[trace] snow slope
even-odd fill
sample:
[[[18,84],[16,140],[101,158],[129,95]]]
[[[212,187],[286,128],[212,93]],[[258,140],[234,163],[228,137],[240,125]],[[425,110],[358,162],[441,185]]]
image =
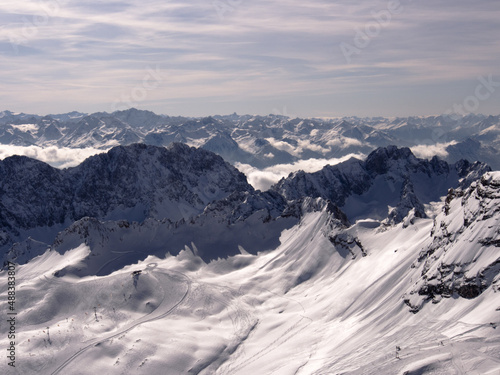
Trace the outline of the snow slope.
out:
[[[500,321],[499,269],[486,274],[488,282],[477,296],[463,296],[459,293],[421,305],[417,311],[410,311],[406,296],[431,278],[437,263],[453,264],[464,269],[464,280],[499,262],[497,243],[500,195],[500,173],[489,173],[461,193],[452,193],[442,204],[443,211],[435,218],[415,218],[413,224],[384,227],[374,220],[360,220],[350,227],[332,205],[320,198],[307,198],[302,202],[300,222],[282,232],[278,246],[273,250],[253,255],[245,253],[206,263],[197,255],[194,244],[177,254],[164,257],[151,256],[102,276],[61,275],[58,271],[81,266],[92,251],[87,245],[76,242],[62,255],[53,249],[17,268],[17,305],[19,309],[16,368],[2,367],[6,374],[232,374],[498,374],[500,370],[500,339],[497,326]],[[3,320],[0,329],[0,347],[7,347],[6,324]],[[447,245],[430,255],[429,250],[440,240],[447,240]],[[6,299],[6,286],[0,284],[1,299]],[[448,228],[447,236],[442,221]]]

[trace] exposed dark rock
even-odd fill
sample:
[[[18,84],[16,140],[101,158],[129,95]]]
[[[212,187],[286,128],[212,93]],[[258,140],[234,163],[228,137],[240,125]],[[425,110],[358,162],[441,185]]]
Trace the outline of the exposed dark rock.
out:
[[[470,163],[464,160],[453,166],[435,156],[430,161],[416,158],[411,152],[409,148],[398,148],[393,145],[373,151],[365,161],[353,159],[334,166],[326,166],[318,172],[308,173],[301,171],[293,173],[279,182],[271,188],[280,193],[288,200],[296,200],[303,196],[318,197],[329,200],[342,209],[349,214],[345,207],[347,201],[350,197],[363,196],[374,189],[375,183],[379,184],[378,190],[373,192],[372,200],[381,202],[388,201],[394,208],[388,213],[385,205],[386,211],[380,219],[387,218],[390,223],[396,224],[402,221],[413,209],[415,218],[426,218],[424,203],[439,200],[441,196],[445,195],[450,187],[458,187],[465,188],[483,173],[491,169],[482,163]],[[380,188],[381,177],[386,181],[386,188]],[[395,188],[401,185],[401,190]],[[385,208],[380,206],[379,211]]]

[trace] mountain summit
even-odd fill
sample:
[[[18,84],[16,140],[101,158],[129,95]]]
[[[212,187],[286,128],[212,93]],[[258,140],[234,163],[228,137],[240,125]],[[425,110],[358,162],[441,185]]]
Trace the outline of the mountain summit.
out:
[[[391,223],[400,223],[413,209],[415,217],[425,217],[424,204],[439,200],[452,187],[465,187],[491,168],[483,163],[470,163],[464,160],[451,165],[436,157],[429,160],[416,158],[409,148],[397,148],[395,145],[376,149],[363,161],[354,158],[334,166],[327,166],[315,173],[294,172],[271,188],[289,200],[294,200],[304,196],[327,199],[340,207],[351,221],[368,217],[378,220],[388,219]]]
[[[245,176],[218,156],[210,152],[175,143],[166,148],[137,144],[116,147],[106,153],[90,157],[77,167],[60,170],[28,157],[12,156],[0,162],[0,222],[2,226],[2,245],[6,244],[11,234],[17,235],[36,228],[66,225],[87,216],[103,220],[116,220],[123,219],[141,222],[147,218],[179,220],[200,214],[210,202],[222,199],[236,191],[253,191]]]

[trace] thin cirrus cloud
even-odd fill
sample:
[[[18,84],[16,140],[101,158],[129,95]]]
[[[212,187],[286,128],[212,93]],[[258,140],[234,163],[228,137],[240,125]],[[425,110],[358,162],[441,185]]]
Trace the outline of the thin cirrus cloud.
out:
[[[487,0],[464,1],[401,0],[397,10],[390,11],[393,0],[355,3],[346,0],[301,2],[297,0],[257,1],[170,1],[146,0],[142,2],[123,1],[29,0],[21,2],[6,0],[0,4],[0,80],[3,90],[0,98],[6,109],[28,112],[53,113],[77,110],[88,112],[113,110],[115,102],[166,114],[198,116],[233,112],[267,114],[274,108],[286,106],[296,115],[306,117],[393,115],[417,115],[443,113],[452,105],[474,93],[478,77],[491,75],[500,81],[500,27],[498,20],[500,2]],[[480,102],[476,112],[496,114],[500,94],[496,91],[489,100]],[[366,45],[355,44],[358,30],[372,32]],[[154,83],[144,87],[149,68],[158,70]],[[342,46],[352,48],[347,58]]]

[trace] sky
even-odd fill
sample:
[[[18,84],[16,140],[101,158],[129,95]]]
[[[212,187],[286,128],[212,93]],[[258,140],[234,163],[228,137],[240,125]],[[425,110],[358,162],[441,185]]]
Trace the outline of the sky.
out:
[[[132,107],[169,115],[202,116],[233,113],[266,115],[272,113],[297,117],[382,116],[412,116],[441,114],[450,112],[500,115],[500,2],[496,0],[385,0],[355,1],[341,0],[252,0],[121,0],[113,1],[91,0],[2,0],[0,6],[0,110],[42,114],[63,113],[75,110],[88,113],[100,111],[112,112]]]

